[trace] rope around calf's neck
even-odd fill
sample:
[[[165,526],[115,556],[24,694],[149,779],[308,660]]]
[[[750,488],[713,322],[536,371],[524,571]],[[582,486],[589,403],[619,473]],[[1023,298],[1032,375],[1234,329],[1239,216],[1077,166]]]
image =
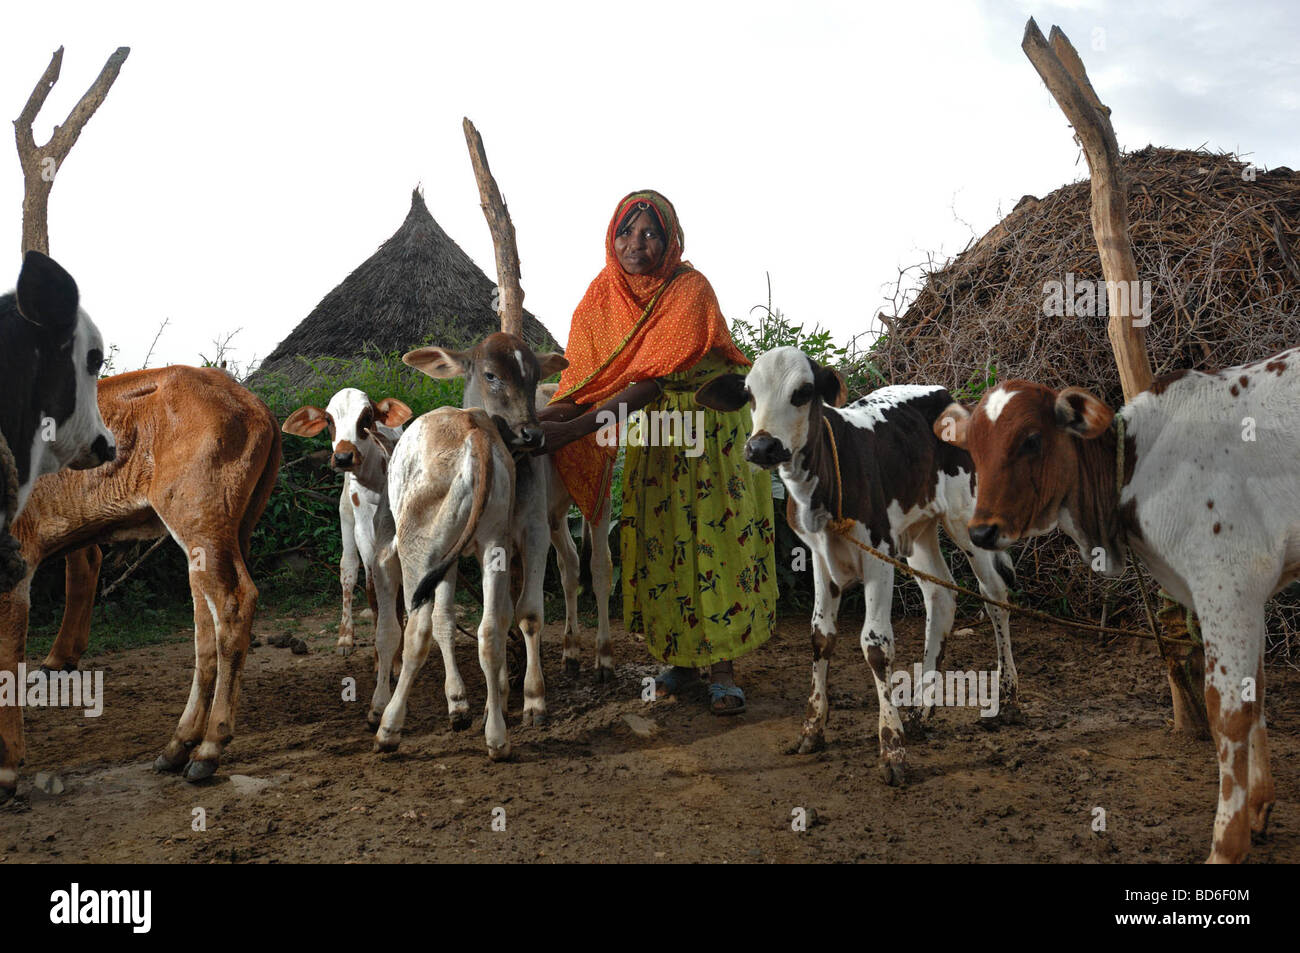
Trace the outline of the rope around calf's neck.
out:
[[[1164,645],[1195,646],[1191,640],[1162,638],[1157,632],[1146,597],[1145,587],[1139,583],[1151,628],[1150,632],[1117,628],[1065,619],[1037,610],[1021,607],[1005,601],[995,600],[980,593],[920,570],[857,539],[850,534],[858,521],[842,516],[842,480],[836,440],[828,419],[824,417],[823,421],[831,445],[837,489],[835,517],[828,522],[827,527],[856,547],[914,577],[954,592],[973,597],[984,603],[1024,616],[1063,627],[1098,633],[1146,639],[1156,641],[1164,658]]]

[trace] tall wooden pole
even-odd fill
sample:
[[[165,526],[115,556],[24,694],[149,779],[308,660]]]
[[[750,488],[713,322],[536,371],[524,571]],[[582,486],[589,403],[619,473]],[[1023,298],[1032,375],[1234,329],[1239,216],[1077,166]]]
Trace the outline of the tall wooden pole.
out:
[[[33,249],[49,255],[48,220],[48,202],[53,183],[63,163],[86,123],[104,101],[130,51],[128,47],[120,47],[111,55],[95,81],[74,107],[62,125],[55,126],[49,141],[37,147],[31,126],[59,77],[64,50],[61,46],[55,52],[49,65],[33,90],[14,125],[17,148],[24,179],[22,253]]]
[[[1064,33],[1053,25],[1048,42],[1033,18],[1028,19],[1021,47],[1074,129],[1090,168],[1091,194],[1091,219],[1108,294],[1109,316],[1108,330],[1126,402],[1152,386],[1152,372],[1146,345],[1146,301],[1139,292],[1138,273],[1130,239],[1126,186],[1121,172],[1119,150],[1108,107],[1102,104],[1089,80],[1080,57]],[[1167,662],[1174,713],[1174,730],[1209,736],[1203,690],[1204,652],[1197,646],[1185,660],[1169,656]],[[1134,315],[1137,302],[1141,302],[1142,319]]]
[[[520,279],[520,265],[515,232],[506,204],[488,165],[482,138],[470,120],[465,117],[463,126],[483,209],[492,236],[498,278],[499,312],[502,332],[522,336],[524,294]]]

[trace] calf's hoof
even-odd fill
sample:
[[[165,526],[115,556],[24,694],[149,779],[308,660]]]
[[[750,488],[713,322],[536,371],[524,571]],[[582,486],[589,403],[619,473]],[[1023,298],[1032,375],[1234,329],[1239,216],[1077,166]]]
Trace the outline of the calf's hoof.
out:
[[[901,759],[895,760],[885,759],[880,762],[879,769],[880,777],[885,784],[892,787],[903,785],[905,778],[905,765]]]
[[[601,666],[597,668],[595,677],[597,684],[608,684],[614,682],[614,673],[612,667],[608,666]]]
[[[820,751],[825,748],[825,741],[823,735],[803,735],[790,749],[790,753],[801,755],[812,754]]]
[[[401,738],[400,732],[385,733],[381,730],[376,736],[373,746],[374,753],[391,753],[397,751],[399,747]]]
[[[468,711],[456,711],[449,714],[449,725],[452,730],[457,732],[466,730],[472,725],[472,719]]]
[[[503,762],[510,758],[511,749],[508,741],[498,747],[488,746],[488,755],[491,761],[496,762]]]
[[[1268,839],[1267,828],[1273,806],[1272,802],[1261,806],[1258,810],[1252,812],[1251,829],[1251,839],[1253,844],[1262,844]]]
[[[567,676],[577,676],[580,672],[580,663],[577,658],[567,657],[564,660],[564,671]]]
[[[185,767],[189,760],[188,751],[193,744],[181,747],[179,751],[173,752],[171,745],[158,756],[153,764],[153,771],[160,773],[176,773]]]
[[[201,782],[210,778],[215,774],[218,765],[216,761],[202,760],[191,760],[184,771],[184,777],[186,781],[193,783]]]
[[[522,713],[521,720],[521,725],[526,726],[544,727],[548,721],[548,715],[546,709],[531,709],[525,708]]]
[[[43,663],[40,667],[40,671],[44,673],[48,673],[52,671],[71,672],[76,672],[78,669],[78,663],[69,661],[64,663],[60,666],[55,668]]]
[[[3,804],[9,801],[14,795],[16,791],[16,788],[4,787],[0,787],[0,804]]]
[[[378,730],[382,719],[382,714],[372,711],[367,713],[365,721],[367,730],[373,733]]]
[[[340,642],[336,646],[336,653],[345,657],[352,655],[355,647],[351,642],[345,643]]]
[[[994,730],[1006,726],[1022,725],[1026,723],[1026,718],[1018,703],[1014,701],[1006,704],[1002,704],[996,714],[986,717],[980,716],[980,726],[990,730]]]

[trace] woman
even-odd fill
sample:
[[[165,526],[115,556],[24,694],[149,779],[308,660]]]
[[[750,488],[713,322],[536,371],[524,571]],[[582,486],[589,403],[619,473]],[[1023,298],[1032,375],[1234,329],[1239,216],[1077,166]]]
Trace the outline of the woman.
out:
[[[683,238],[673,205],[657,192],[642,190],[621,200],[606,233],[606,263],[575,311],[565,354],[569,361],[552,404],[539,414],[545,434],[545,452],[555,452],[558,472],[585,517],[592,522],[607,499],[617,448],[614,440],[598,439],[597,428],[643,408],[649,427],[627,427],[621,538],[624,621],[629,632],[643,632],[652,655],[670,665],[657,678],[657,696],[675,694],[696,679],[699,668],[709,667],[711,710],[719,715],[742,713],[746,696],[734,680],[733,660],[764,643],[772,633],[776,596],[770,478],[743,460],[743,445],[750,431],[750,409],[724,414],[697,406],[694,391],[714,375],[750,365],[732,340],[709,281],[682,258]],[[675,446],[644,446],[664,424],[689,421],[675,430]]]

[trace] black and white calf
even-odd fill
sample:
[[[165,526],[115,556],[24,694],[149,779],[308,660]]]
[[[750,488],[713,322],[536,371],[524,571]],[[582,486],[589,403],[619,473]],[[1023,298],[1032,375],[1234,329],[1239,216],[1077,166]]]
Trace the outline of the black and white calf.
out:
[[[836,517],[854,520],[851,536],[942,580],[952,580],[939,548],[938,524],[967,556],[985,595],[1004,601],[1012,574],[1009,558],[973,546],[966,528],[974,509],[974,469],[968,454],[940,441],[932,431],[934,421],[952,400],[946,389],[935,386],[894,386],[881,388],[845,408],[846,390],[840,374],[816,364],[798,349],[784,346],[761,355],[746,376],[727,374],[711,380],[696,393],[699,404],[728,412],[752,404],[754,431],[745,444],[746,459],[767,469],[776,469],[787,489],[787,522],[810,550],[816,591],[812,625],[812,689],[798,749],[801,754],[822,748],[828,712],[827,673],[836,640],[836,617],[843,590],[859,581],[864,584],[867,610],[860,643],[874,677],[879,705],[880,766],[886,783],[901,783],[905,768],[904,728],[891,697],[894,644],[891,622],[893,567],[852,545],[827,525]],[[955,615],[955,596],[948,590],[919,580],[927,611],[924,673],[938,670]],[[999,659],[999,707],[1004,718],[1016,712],[1017,682],[1006,611],[990,608]]]
[[[97,379],[104,360],[103,342],[97,327],[80,307],[77,283],[61,266],[40,252],[30,251],[25,256],[15,291],[0,297],[0,427],[15,460],[18,485],[17,511],[21,511],[37,478],[64,468],[87,469],[115,459],[117,442],[102,420],[97,400]],[[4,508],[0,507],[0,533],[8,531]]]
[[[345,388],[335,393],[325,409],[309,405],[297,409],[283,424],[283,432],[310,438],[328,427],[332,448],[329,466],[345,474],[338,507],[343,551],[340,564],[342,610],[337,647],[339,654],[350,655],[354,646],[352,600],[360,566],[365,568],[367,600],[376,617],[376,628],[382,625],[376,593],[374,518],[385,490],[388,462],[405,422],[413,415],[409,406],[394,397],[376,402],[358,388]]]

